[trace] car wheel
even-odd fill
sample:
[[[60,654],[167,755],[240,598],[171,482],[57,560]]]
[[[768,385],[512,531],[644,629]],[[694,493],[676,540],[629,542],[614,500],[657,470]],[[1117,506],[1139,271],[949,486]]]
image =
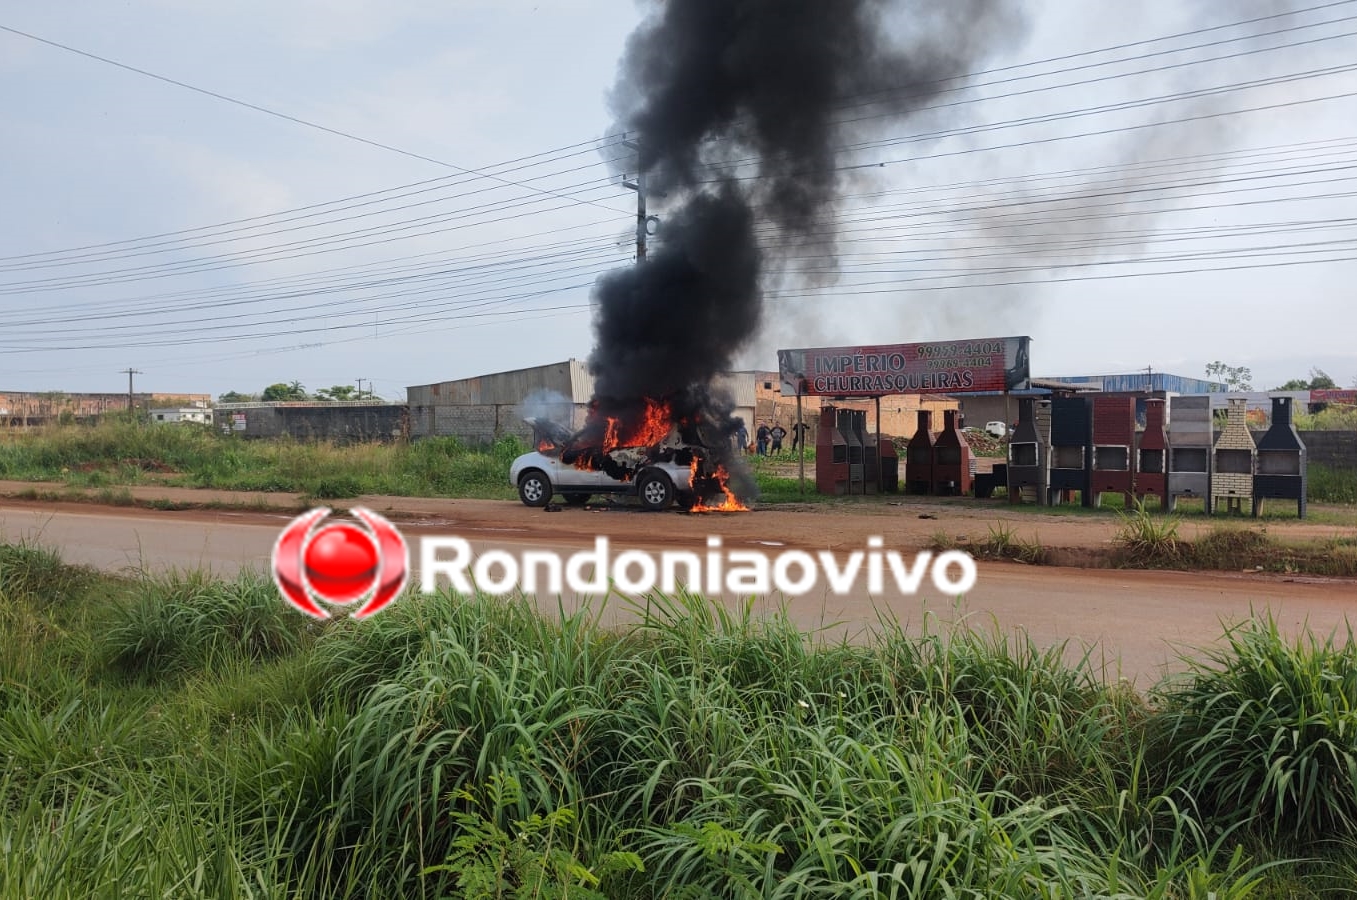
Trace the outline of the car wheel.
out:
[[[651,511],[661,511],[666,509],[673,503],[675,496],[675,490],[672,483],[667,476],[659,472],[648,472],[641,475],[637,483],[637,491],[643,507]]]
[[[529,507],[546,507],[550,501],[553,491],[550,481],[544,473],[539,470],[533,469],[523,474],[519,480],[519,492],[522,502]]]
[[[582,506],[587,503],[591,495],[578,493],[564,493],[563,497],[566,503],[572,506]]]

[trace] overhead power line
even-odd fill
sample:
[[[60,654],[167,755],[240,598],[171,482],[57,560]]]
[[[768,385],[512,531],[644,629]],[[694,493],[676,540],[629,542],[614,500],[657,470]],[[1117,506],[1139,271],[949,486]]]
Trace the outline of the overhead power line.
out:
[[[395,146],[317,123],[159,74],[4,25],[0,25],[1,30],[84,57],[223,101],[363,144],[455,170],[461,173],[500,182],[551,196],[559,196],[550,191],[527,185],[480,170],[462,166],[439,159],[399,148]],[[574,202],[596,206],[618,212],[613,208],[593,201],[575,200]]]
[[[963,82],[987,75],[1016,71],[1046,64],[1099,55],[1118,50],[1151,45],[1181,38],[1259,23],[1353,4],[1356,0],[1339,0],[1334,2],[1291,11],[1286,13],[1257,17],[1250,19],[1133,42],[1040,60],[1028,62],[951,77],[936,83]],[[1357,19],[1357,15],[1278,28],[1271,31],[1252,33],[1222,39],[1204,44],[1199,44],[1161,50],[1135,56],[1124,56],[1114,59],[1086,63],[1078,66],[1048,71],[1040,71],[997,81],[961,84],[954,87],[940,88],[936,86],[930,89],[930,94],[963,90],[972,90],[979,87],[1059,74],[1072,71],[1111,65],[1123,62],[1182,52],[1198,48],[1255,39]],[[145,238],[96,244],[70,250],[25,254],[0,258],[0,263],[30,259],[38,260],[59,257],[71,258],[75,250],[86,250],[96,248],[109,248],[121,245],[146,242],[154,238],[164,238],[191,234],[224,226],[235,225],[290,215],[299,211],[310,210],[361,198],[372,197],[385,192],[366,194],[283,212],[233,221],[216,225],[163,233]],[[622,135],[613,135],[598,141],[583,141],[550,151],[530,155],[484,167],[478,170],[465,170],[470,173],[502,176],[512,171],[520,171],[526,166],[518,165],[512,169],[505,168],[512,164],[516,164],[542,157],[548,157],[567,151],[575,151],[565,155],[570,156],[593,152],[592,148],[596,143],[600,147],[614,145],[622,140]],[[1265,47],[1249,48],[1234,53],[1216,57],[1200,58],[1176,64],[1171,67],[1203,64],[1209,62],[1240,57],[1251,54],[1269,52],[1302,44],[1335,39],[1353,35],[1349,32],[1337,35],[1326,35],[1306,41]],[[942,106],[966,104],[996,99],[1013,95],[1004,94],[976,97],[958,101],[950,101]],[[1054,90],[1086,83],[1086,81],[1063,82],[1024,91],[1018,93]],[[1093,80],[1107,80],[1128,77],[1157,69],[1132,71],[1103,76]],[[390,190],[398,191],[423,185],[454,183],[444,179],[432,179]],[[884,140],[865,144],[862,147],[881,146],[900,141]],[[522,186],[521,182],[506,179],[496,187],[513,186]],[[939,135],[924,135],[907,139],[914,140],[934,138]],[[919,86],[915,85],[901,90],[919,90]],[[458,175],[451,178],[468,179],[469,175]],[[942,108],[938,105],[930,105],[924,109]],[[548,176],[540,176],[526,180],[535,181]],[[16,32],[27,37],[32,37],[23,32]],[[848,99],[861,95],[848,95]],[[308,218],[312,216],[299,216],[296,218]],[[48,43],[54,43],[43,39],[38,39]],[[558,196],[554,192],[548,196]],[[1150,98],[1156,101],[1161,98]],[[357,205],[369,205],[365,203]]]

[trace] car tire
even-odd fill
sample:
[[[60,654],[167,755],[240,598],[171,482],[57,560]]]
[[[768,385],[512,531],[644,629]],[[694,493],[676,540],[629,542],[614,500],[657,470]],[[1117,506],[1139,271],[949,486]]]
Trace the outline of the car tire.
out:
[[[674,502],[683,510],[687,511],[692,509],[697,503],[697,495],[691,491],[684,491],[677,494]]]
[[[575,506],[584,506],[592,496],[588,494],[575,493],[563,493],[563,499],[568,505]]]
[[[676,492],[673,484],[667,476],[661,472],[650,471],[642,474],[637,480],[637,493],[643,508],[649,511],[662,511],[668,508],[674,501]]]
[[[520,498],[526,506],[537,508],[546,507],[550,502],[553,492],[551,482],[543,471],[536,469],[530,469],[520,477],[518,485]]]

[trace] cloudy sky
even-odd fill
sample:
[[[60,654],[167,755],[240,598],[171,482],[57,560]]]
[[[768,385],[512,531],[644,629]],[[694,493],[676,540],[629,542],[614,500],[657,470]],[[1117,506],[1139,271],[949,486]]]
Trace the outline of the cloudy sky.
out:
[[[296,380],[311,389],[361,380],[400,400],[407,386],[587,356],[592,348],[590,286],[603,271],[633,264],[635,194],[620,183],[629,160],[607,103],[627,37],[650,9],[621,0],[279,0],[10,3],[0,17],[0,390],[125,391],[127,367],[138,369],[137,390],[223,393]],[[843,100],[842,203],[825,221],[839,232],[839,256],[768,280],[762,331],[741,362],[772,369],[777,348],[1031,334],[1033,373],[1050,376],[1153,370],[1198,376],[1213,359],[1251,368],[1259,390],[1320,367],[1347,386],[1357,373],[1357,2],[1031,0],[991,27],[990,48],[906,120],[863,119]],[[902,37],[949,25],[918,3],[899,3]],[[664,198],[650,201],[663,241]]]

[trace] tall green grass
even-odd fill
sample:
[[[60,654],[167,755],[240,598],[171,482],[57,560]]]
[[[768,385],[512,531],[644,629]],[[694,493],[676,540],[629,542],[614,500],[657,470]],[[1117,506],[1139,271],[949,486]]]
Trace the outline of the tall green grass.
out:
[[[1177,789],[1194,800],[1212,820],[1244,825],[1279,839],[1313,840],[1323,837],[1351,837],[1357,827],[1357,650],[1351,629],[1321,638],[1311,634],[1290,641],[1281,635],[1276,620],[1270,615],[1229,629],[1224,647],[1192,662],[1188,679],[1161,687],[1165,711],[1159,726],[1168,730],[1162,737],[1174,762]]]
[[[884,618],[869,639],[849,643],[799,631],[785,615],[755,616],[753,603],[725,607],[688,593],[623,600],[626,626],[602,628],[600,607],[544,616],[531,598],[407,594],[372,620],[314,623],[291,610],[255,575],[223,582],[191,574],[116,580],[87,576],[57,604],[44,595],[65,576],[52,570],[40,579],[0,580],[0,690],[0,898],[43,896],[748,898],[1341,896],[1357,867],[1353,809],[1353,653],[1350,639],[1288,641],[1266,620],[1230,631],[1225,647],[1146,697],[1100,679],[1090,658],[976,624],[910,631]]]
[[[1357,472],[1350,469],[1340,469],[1320,464],[1311,463],[1307,467],[1307,496],[1310,501],[1352,505],[1357,504]]]
[[[0,436],[0,478],[63,481],[77,486],[96,487],[157,481],[161,483],[231,490],[299,492],[320,499],[342,499],[370,493],[398,495],[510,498],[515,494],[507,480],[509,463],[527,448],[516,438],[506,437],[483,449],[470,447],[453,438],[431,438],[411,443],[341,445],[291,440],[248,441],[202,428],[152,427],[123,422],[106,422],[94,427],[53,427],[32,432]]]

